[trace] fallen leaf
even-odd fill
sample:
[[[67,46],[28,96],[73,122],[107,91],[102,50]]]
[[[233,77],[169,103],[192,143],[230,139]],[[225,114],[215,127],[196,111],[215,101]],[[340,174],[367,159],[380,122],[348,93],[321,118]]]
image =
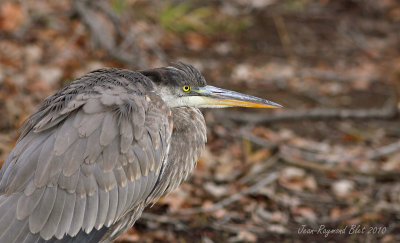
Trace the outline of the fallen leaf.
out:
[[[247,242],[256,242],[257,240],[257,235],[248,231],[244,230],[240,230],[237,236],[237,240]]]
[[[317,218],[317,217],[313,209],[308,207],[304,207],[300,206],[301,207],[293,206],[295,207],[291,207],[290,211],[295,215],[297,215],[301,217],[306,219],[308,221],[315,222]]]
[[[160,203],[168,205],[170,210],[173,211],[177,211],[181,209],[186,200],[186,196],[185,192],[179,189],[177,189],[169,194],[167,197],[162,197],[159,201]]]
[[[11,31],[15,31],[21,24],[24,20],[25,17],[23,12],[19,4],[15,3],[7,2],[0,6],[0,30]]]
[[[349,195],[350,192],[354,189],[355,185],[353,181],[343,179],[333,183],[331,187],[333,192],[337,197],[342,198],[343,198]]]
[[[228,194],[229,192],[229,191],[226,185],[224,186],[216,185],[215,183],[211,182],[206,182],[204,185],[204,189],[209,193],[215,197],[221,197]]]
[[[254,163],[259,162],[265,159],[270,156],[271,152],[269,149],[260,149],[254,153],[250,154],[247,159],[248,162],[250,163]]]

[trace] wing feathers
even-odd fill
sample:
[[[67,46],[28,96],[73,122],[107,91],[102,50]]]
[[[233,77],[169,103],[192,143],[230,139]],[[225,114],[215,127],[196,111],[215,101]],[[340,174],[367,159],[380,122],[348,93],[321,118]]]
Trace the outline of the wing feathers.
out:
[[[94,175],[96,179],[98,186],[101,190],[103,190],[107,192],[112,189],[116,184],[116,180],[113,171],[110,171],[102,172],[98,166],[96,166],[94,170]]]
[[[106,146],[110,144],[118,134],[118,129],[116,120],[112,113],[105,113],[104,115],[104,119],[102,125],[100,137],[100,143],[102,146]]]
[[[37,168],[35,174],[35,185],[38,187],[42,187],[46,185],[53,176],[55,176],[60,169],[62,157],[56,156],[53,150],[54,144],[56,137],[56,133],[54,133],[45,141],[42,147],[38,160]]]
[[[22,229],[26,223],[25,221],[20,221],[15,219],[14,215],[12,210],[8,210],[10,211],[6,213],[5,218],[2,218],[2,220],[0,223],[0,232],[7,232],[7,234],[2,234],[0,238],[0,242],[13,242],[14,240],[19,234]]]
[[[85,213],[82,230],[83,229],[86,233],[89,233],[94,227],[96,222],[99,204],[99,199],[98,190],[95,190],[94,194],[88,197],[87,199]]]
[[[100,112],[104,110],[104,108],[99,99],[95,98],[91,99],[89,99],[83,107],[83,111],[88,114],[91,114]]]
[[[86,149],[84,154],[85,162],[90,164],[95,162],[99,157],[103,149],[103,148],[100,144],[100,137],[101,131],[99,127],[98,129],[93,132],[89,137],[87,140],[87,144]]]
[[[109,193],[102,190],[100,190],[99,193],[99,202],[98,213],[97,218],[95,224],[96,229],[100,229],[105,223],[107,216],[109,208]]]
[[[91,176],[81,176],[79,177],[83,179],[82,180],[84,185],[85,194],[89,196],[92,196],[96,190],[97,190],[98,186],[96,182],[96,180],[93,174],[89,175]]]
[[[133,141],[133,133],[132,126],[127,119],[122,119],[120,123],[120,129],[121,141],[121,145],[120,152],[123,154],[127,153],[131,146]]]
[[[51,213],[45,225],[41,231],[40,232],[40,236],[46,240],[48,240],[54,236],[56,232],[62,216],[66,197],[66,192],[63,190],[57,190],[57,194],[53,210],[52,208]]]
[[[57,193],[57,188],[55,187],[47,187],[37,207],[30,216],[29,219],[29,227],[31,232],[34,233],[38,233],[43,227],[47,221],[48,218],[53,208]]]
[[[6,234],[9,236],[10,236],[11,240],[7,241],[9,239],[4,239],[4,241],[1,238],[0,242],[3,242],[18,243],[23,242],[26,237],[29,233],[29,221],[27,220],[25,220],[23,225],[18,228],[18,234],[12,236],[11,234]]]
[[[76,140],[74,144],[69,148],[67,152],[68,156],[64,156],[62,172],[63,174],[64,175],[68,177],[75,173],[79,168],[84,158],[84,154],[86,147],[86,139],[82,138]]]
[[[78,132],[73,126],[73,122],[75,117],[75,113],[74,115],[65,121],[59,130],[58,129],[57,135],[54,146],[54,150],[56,155],[60,155],[64,153],[78,138],[79,137]]]
[[[71,236],[75,236],[79,231],[82,226],[83,221],[85,213],[86,201],[86,196],[77,196],[75,203],[73,216],[70,227],[69,228],[68,234]]]
[[[116,181],[117,182],[119,187],[126,187],[127,179],[125,172],[122,166],[118,167],[114,169],[114,174]]]
[[[113,189],[109,191],[109,208],[105,224],[108,227],[113,223],[115,219],[118,202],[118,191],[117,187],[114,187]]]
[[[78,169],[75,173],[70,176],[67,176],[62,173],[60,173],[59,177],[58,184],[61,189],[65,189],[67,192],[71,193],[75,193],[81,172],[80,173],[80,169]]]
[[[140,147],[137,145],[133,147],[134,152],[136,156],[140,166],[139,167],[140,170],[142,175],[146,176],[149,170],[150,165],[148,164],[149,160],[147,156],[147,153],[145,153],[145,146],[141,147]]]
[[[128,181],[127,184],[127,197],[125,205],[125,211],[130,210],[130,208],[132,204],[134,199],[134,194],[136,194],[131,192],[135,192],[135,182],[133,181]]]
[[[110,226],[130,211],[138,216],[143,209],[144,203],[157,181],[162,162],[166,156],[166,146],[171,134],[164,131],[170,125],[168,120],[158,118],[170,115],[166,106],[148,105],[151,101],[142,85],[139,92],[127,92],[127,87],[111,83],[104,86],[92,83],[86,87],[92,87],[90,92],[77,94],[74,89],[83,87],[76,80],[74,88],[60,90],[56,97],[49,98],[38,113],[34,114],[30,119],[22,137],[10,155],[1,171],[0,190],[9,194],[0,196],[0,242],[35,242],[47,240],[65,239],[66,235],[73,237],[81,230],[89,234],[95,227],[98,231],[105,226]],[[128,83],[132,89],[135,84]],[[157,97],[155,93],[150,97]]]
[[[109,146],[105,147],[102,153],[103,154],[103,158],[102,171],[111,171],[115,166],[119,159],[120,152],[119,151],[119,139],[115,139]]]
[[[24,194],[18,199],[17,206],[16,216],[18,220],[22,220],[31,215],[33,211],[37,206],[42,198],[43,195],[45,191],[44,187],[34,191],[31,195],[28,196]],[[0,211],[3,212],[1,209]]]
[[[121,216],[125,209],[126,199],[127,201],[128,188],[127,186],[121,187],[122,186],[118,186],[118,204],[116,213],[116,217],[117,217]]]
[[[99,128],[103,121],[104,113],[96,113],[98,114],[87,115],[83,115],[83,117],[78,127],[78,132],[80,137],[89,137],[95,130]],[[78,113],[82,113],[84,112],[80,112]]]
[[[66,196],[65,200],[65,204],[60,221],[56,232],[55,235],[57,239],[60,239],[69,231],[71,223],[73,218],[75,205],[76,195],[75,193],[67,193]]]
[[[2,177],[2,182],[7,180],[7,188],[6,193],[12,193],[10,192],[20,191],[21,187],[25,185],[27,181],[31,179],[32,175],[32,171],[35,171],[41,150],[40,147],[44,141],[48,138],[48,134],[44,134],[36,140],[31,143],[26,150],[22,152],[20,157],[17,159],[18,165],[12,168],[7,168],[6,174]],[[9,176],[9,170],[16,170],[14,176]]]

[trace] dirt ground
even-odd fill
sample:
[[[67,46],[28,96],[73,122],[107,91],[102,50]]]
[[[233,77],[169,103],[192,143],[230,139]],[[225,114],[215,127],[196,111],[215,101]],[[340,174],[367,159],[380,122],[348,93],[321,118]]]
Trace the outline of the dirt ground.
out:
[[[266,98],[283,105],[285,109],[269,110],[228,109],[220,110],[204,110],[208,128],[208,143],[192,177],[178,189],[145,211],[143,217],[118,242],[400,242],[400,2],[393,0],[248,0],[172,1],[120,0],[87,2],[75,0],[3,1],[0,6],[0,163],[4,161],[18,138],[20,124],[35,111],[42,100],[70,81],[91,70],[108,66],[136,69],[168,65],[170,61],[185,61],[200,69],[209,84]]]

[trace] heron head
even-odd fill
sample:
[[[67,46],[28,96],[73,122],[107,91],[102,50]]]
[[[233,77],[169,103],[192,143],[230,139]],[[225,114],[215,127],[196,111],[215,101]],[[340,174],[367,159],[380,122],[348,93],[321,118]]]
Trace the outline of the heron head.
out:
[[[162,98],[171,107],[187,106],[201,108],[213,108],[236,107],[274,108],[281,108],[282,106],[271,101],[253,96],[244,94],[229,90],[207,85],[204,78],[199,71],[191,65],[180,62],[171,65],[171,66],[141,71],[142,74],[150,78],[157,87]]]

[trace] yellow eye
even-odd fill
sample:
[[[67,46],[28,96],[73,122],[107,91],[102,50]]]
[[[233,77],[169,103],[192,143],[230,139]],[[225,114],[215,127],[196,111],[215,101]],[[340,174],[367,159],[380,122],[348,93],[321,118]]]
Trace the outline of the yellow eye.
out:
[[[185,93],[186,92],[190,91],[190,86],[188,85],[184,85],[183,87],[182,85],[182,89]]]

